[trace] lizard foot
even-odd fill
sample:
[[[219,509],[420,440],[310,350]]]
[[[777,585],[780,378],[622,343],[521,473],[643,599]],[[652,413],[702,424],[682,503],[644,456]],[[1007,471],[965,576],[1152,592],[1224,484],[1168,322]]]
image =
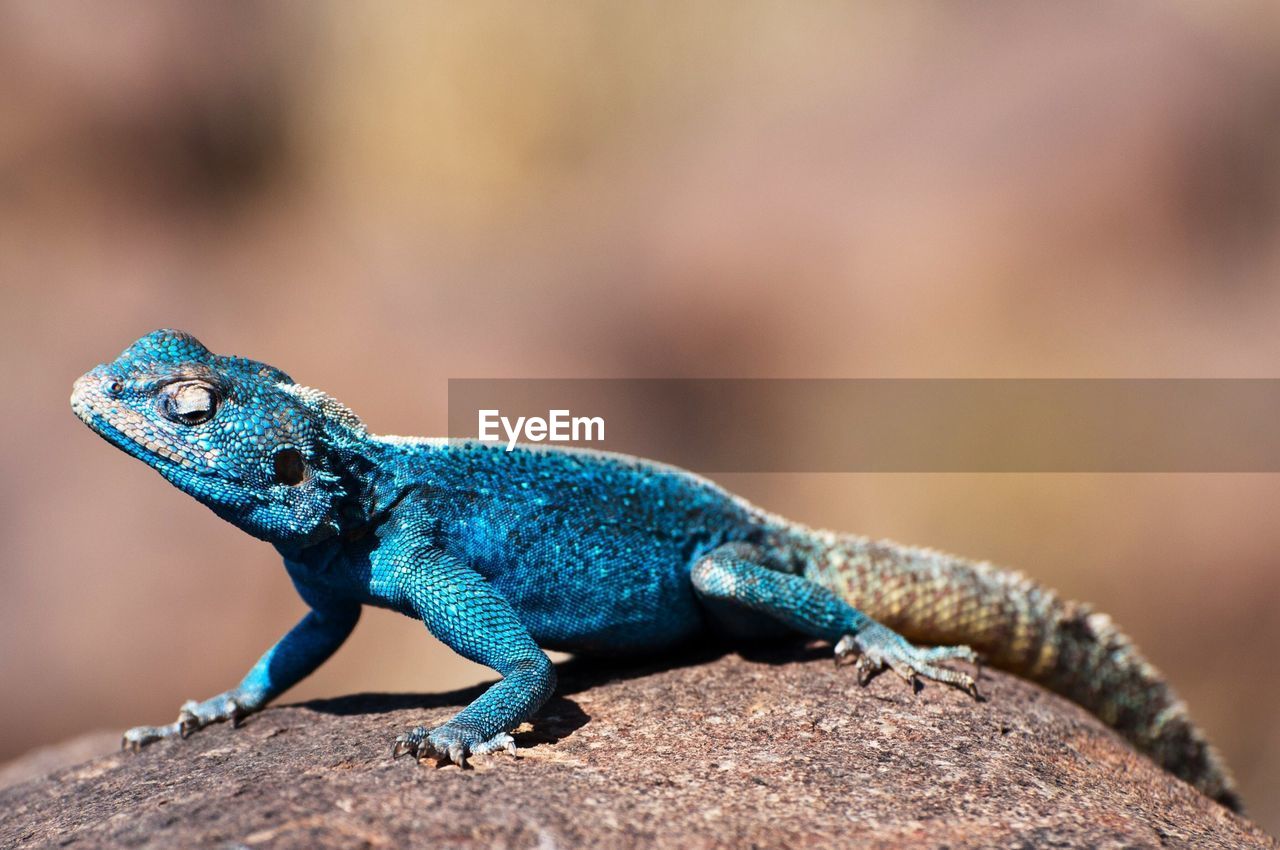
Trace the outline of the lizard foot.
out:
[[[453,763],[461,767],[467,767],[467,758],[471,755],[481,755],[501,751],[516,756],[516,746],[513,737],[506,733],[500,733],[483,742],[473,731],[447,723],[432,730],[419,726],[407,733],[397,737],[392,750],[392,759],[411,754],[420,762],[433,757],[438,764]]]
[[[128,750],[136,752],[145,746],[167,737],[179,734],[178,722],[165,726],[141,726],[131,728],[124,733],[121,740],[121,749]]]
[[[231,692],[227,692],[201,702],[190,700],[184,703],[175,722],[164,726],[143,726],[131,728],[123,734],[121,745],[122,749],[136,751],[156,741],[176,735],[185,738],[194,732],[216,722],[230,721],[234,727],[239,725],[241,720],[253,711]]]
[[[969,646],[950,646],[926,648],[916,647],[892,630],[875,622],[854,635],[845,635],[836,644],[834,650],[837,665],[843,663],[851,657],[856,656],[855,670],[859,684],[864,685],[885,669],[890,669],[910,685],[914,692],[920,689],[920,676],[959,688],[977,699],[981,699],[974,676],[939,665],[937,662],[958,660],[975,664],[975,673],[980,674],[979,657]]]

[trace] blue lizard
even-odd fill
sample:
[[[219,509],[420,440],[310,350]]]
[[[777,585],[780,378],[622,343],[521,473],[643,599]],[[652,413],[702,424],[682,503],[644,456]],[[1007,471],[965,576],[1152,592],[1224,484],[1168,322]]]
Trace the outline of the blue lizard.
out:
[[[296,384],[284,371],[249,359],[214,355],[189,334],[161,329],[74,382],[73,411],[100,436],[147,464],[229,522],[275,546],[309,613],[259,660],[235,688],[200,702],[187,702],[172,725],[130,729],[123,741],[130,748],[257,712],[328,659],[354,629],[363,605],[376,605],[415,617],[456,653],[494,669],[502,679],[442,726],[413,728],[395,739],[393,754],[465,763],[470,755],[516,750],[510,731],[534,714],[555,689],[556,673],[543,648],[597,654],[652,652],[711,633],[746,639],[797,633],[832,642],[838,659],[854,659],[860,683],[889,668],[914,686],[922,676],[978,694],[975,678],[944,663],[979,658],[1041,682],[1093,710],[1165,767],[1226,804],[1239,806],[1229,774],[1165,681],[1106,617],[1005,570],[928,550],[813,530],[765,512],[688,472],[622,455],[552,448],[504,450],[489,443],[373,436],[351,411],[325,393]],[[917,648],[905,636],[938,646]]]

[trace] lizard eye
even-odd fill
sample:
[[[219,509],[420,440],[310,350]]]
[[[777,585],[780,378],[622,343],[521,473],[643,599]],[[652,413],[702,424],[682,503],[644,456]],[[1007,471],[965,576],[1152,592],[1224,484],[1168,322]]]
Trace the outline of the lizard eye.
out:
[[[276,453],[273,458],[275,475],[278,482],[290,486],[296,486],[304,481],[306,470],[305,463],[302,455],[297,449],[285,448]]]
[[[196,425],[208,421],[213,417],[217,407],[217,399],[211,387],[203,383],[189,382],[174,384],[165,388],[160,397],[161,410],[167,418],[185,425]]]

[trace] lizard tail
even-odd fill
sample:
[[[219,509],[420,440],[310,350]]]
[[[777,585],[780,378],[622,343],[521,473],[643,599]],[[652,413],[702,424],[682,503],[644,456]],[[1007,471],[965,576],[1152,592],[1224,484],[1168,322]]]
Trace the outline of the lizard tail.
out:
[[[992,665],[1040,683],[1091,711],[1167,770],[1237,812],[1242,804],[1223,760],[1191,720],[1185,706],[1162,675],[1113,624],[1110,618],[1081,603],[1064,600],[1021,574],[933,551],[851,536],[823,536],[803,547],[815,553],[806,559],[805,576],[833,590],[857,608],[914,641],[935,644],[969,644]]]

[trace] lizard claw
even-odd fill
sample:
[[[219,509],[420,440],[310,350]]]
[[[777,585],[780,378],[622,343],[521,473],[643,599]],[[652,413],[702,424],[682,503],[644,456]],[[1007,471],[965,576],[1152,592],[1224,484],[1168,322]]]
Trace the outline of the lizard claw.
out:
[[[237,700],[231,699],[226,710],[227,718],[232,728],[239,728],[249,712],[244,709]]]
[[[980,675],[979,657],[971,648],[966,646],[949,646],[926,648],[918,648],[893,631],[878,623],[873,623],[854,635],[843,635],[834,647],[837,664],[844,663],[850,656],[857,655],[855,670],[859,685],[865,685],[885,669],[890,669],[911,686],[913,694],[922,689],[921,677],[954,686],[977,699],[981,699],[974,676],[939,665],[939,661],[961,660],[971,662]]]
[[[516,744],[511,735],[505,732],[497,734],[485,741],[480,741],[473,730],[446,724],[429,731],[424,727],[419,726],[397,737],[394,742],[391,753],[393,760],[411,754],[419,763],[434,758],[439,766],[452,763],[464,768],[468,767],[470,756],[502,752],[516,756]]]
[[[883,662],[874,661],[869,655],[863,655],[858,658],[855,664],[855,672],[857,681],[860,686],[867,686],[884,668]]]
[[[850,658],[861,654],[853,635],[846,634],[840,638],[834,647],[834,661],[837,667],[847,663]]]
[[[201,719],[196,713],[198,705],[194,700],[188,700],[181,708],[176,722],[179,736],[184,739],[202,727]]]
[[[419,726],[407,733],[400,735],[394,740],[391,756],[393,760],[398,759],[406,755],[413,755],[416,759],[427,734],[425,727]]]

